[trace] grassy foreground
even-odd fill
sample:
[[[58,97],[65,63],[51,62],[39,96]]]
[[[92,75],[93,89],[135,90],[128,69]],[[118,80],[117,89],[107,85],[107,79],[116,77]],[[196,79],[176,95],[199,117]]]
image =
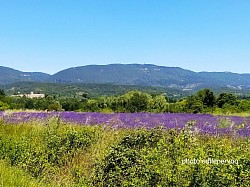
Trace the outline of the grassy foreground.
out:
[[[0,163],[0,187],[13,187],[11,186],[20,187],[34,187],[34,186],[38,187],[42,187],[49,186],[48,184],[43,184],[37,180],[33,178],[22,170],[16,167],[12,167],[8,164],[5,162],[1,160]]]
[[[6,125],[0,121],[0,186],[75,186],[187,186],[250,186],[250,139],[230,135],[224,136],[214,136],[200,135],[191,130],[194,124],[190,123],[182,130],[174,129],[165,131],[159,128],[149,130],[143,129],[117,129],[101,125],[93,126],[80,126],[72,124],[64,124],[58,119],[54,118],[47,122],[32,122],[23,124],[11,125]]]

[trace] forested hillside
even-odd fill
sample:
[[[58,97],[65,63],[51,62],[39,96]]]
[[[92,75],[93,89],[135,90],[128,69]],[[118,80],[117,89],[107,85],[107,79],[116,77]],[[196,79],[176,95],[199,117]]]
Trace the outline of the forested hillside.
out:
[[[153,86],[178,89],[184,91],[195,91],[209,87],[213,89],[228,88],[237,91],[248,91],[250,87],[250,74],[241,74],[226,72],[196,72],[176,67],[159,66],[151,64],[111,64],[107,65],[92,65],[73,67],[63,70],[52,75],[41,73],[23,72],[9,68],[4,67],[0,67],[0,85],[3,85],[25,81],[34,82],[61,83],[84,83],[107,84],[126,85],[149,86]]]

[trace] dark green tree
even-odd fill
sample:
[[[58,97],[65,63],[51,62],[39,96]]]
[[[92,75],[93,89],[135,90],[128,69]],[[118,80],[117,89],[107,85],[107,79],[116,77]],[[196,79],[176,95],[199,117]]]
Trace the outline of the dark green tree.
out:
[[[0,96],[5,96],[5,93],[3,89],[0,89]]]
[[[196,113],[201,113],[204,107],[203,102],[196,96],[189,96],[187,99],[186,104],[187,112]]]
[[[138,112],[147,111],[148,105],[148,100],[149,98],[147,94],[137,91],[134,91],[129,93],[129,94],[131,97],[129,98],[128,103],[126,108],[128,112]]]
[[[73,98],[69,98],[60,102],[62,103],[62,108],[67,111],[74,111],[78,110],[83,106],[80,106],[84,103],[83,102],[78,100],[79,99]]]
[[[48,107],[48,110],[53,111],[58,111],[62,110],[62,106],[57,102],[53,102],[55,103],[51,103]]]
[[[34,99],[28,99],[28,97],[25,101],[25,108],[28,109],[34,109],[34,105],[35,107],[34,103]]]
[[[199,91],[198,91],[196,95],[197,95],[197,99],[202,102],[203,106],[206,107],[213,107],[216,103],[216,99],[213,92],[209,89],[204,89]]]
[[[241,100],[238,106],[239,113],[240,112],[250,111],[250,100]]]
[[[237,100],[236,96],[232,95],[234,94],[228,93],[221,93],[217,99],[216,102],[219,108],[222,108],[224,104],[235,105],[237,104]]]

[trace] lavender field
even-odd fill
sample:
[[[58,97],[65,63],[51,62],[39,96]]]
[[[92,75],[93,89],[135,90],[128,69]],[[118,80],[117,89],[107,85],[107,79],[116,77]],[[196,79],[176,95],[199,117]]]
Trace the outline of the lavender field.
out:
[[[0,155],[1,173],[9,173],[8,177],[18,168],[20,181],[25,180],[30,183],[36,183],[36,185],[31,184],[26,186],[47,186],[51,187],[62,186],[150,186],[250,186],[250,174],[250,117],[228,116],[217,116],[206,114],[164,113],[113,113],[109,114],[89,112],[27,112],[1,111],[0,116]],[[202,164],[201,160],[218,160],[224,164],[212,163]],[[200,161],[200,164],[191,164],[193,160]],[[11,181],[5,181],[6,186],[10,186]],[[162,128],[154,128],[159,126]]]
[[[115,113],[109,114],[89,112],[84,113],[74,112],[10,112],[12,113],[4,112],[0,112],[0,118],[4,123],[9,124],[18,124],[36,120],[36,121],[45,122],[53,117],[59,117],[60,120],[65,123],[70,123],[81,125],[100,125],[109,126],[113,128],[153,128],[159,126],[161,126],[167,129],[174,128],[182,129],[188,122],[192,122],[193,126],[192,130],[197,133],[213,135],[220,135],[231,134],[241,136],[250,136],[250,117],[228,116],[216,116],[208,114],[196,114],[174,113],[160,113],[156,114],[150,113]]]

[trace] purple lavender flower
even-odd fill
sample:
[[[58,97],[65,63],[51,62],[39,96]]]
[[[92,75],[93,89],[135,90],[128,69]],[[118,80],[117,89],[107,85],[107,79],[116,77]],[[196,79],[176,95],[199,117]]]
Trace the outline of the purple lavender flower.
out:
[[[208,114],[202,114],[166,113],[160,113],[156,114],[150,113],[117,113],[107,114],[91,112],[80,113],[76,112],[15,112],[8,114],[0,111],[0,116],[6,123],[13,124],[25,123],[29,121],[35,120],[39,120],[43,121],[51,118],[59,116],[61,121],[67,123],[72,123],[82,125],[97,125],[101,124],[115,128],[138,128],[142,127],[149,128],[153,128],[157,126],[162,126],[166,129],[175,128],[182,129],[188,122],[193,121],[195,125],[194,124],[193,130],[202,134],[217,135],[230,134],[234,133],[243,136],[250,136],[250,117],[226,116],[215,116]]]

